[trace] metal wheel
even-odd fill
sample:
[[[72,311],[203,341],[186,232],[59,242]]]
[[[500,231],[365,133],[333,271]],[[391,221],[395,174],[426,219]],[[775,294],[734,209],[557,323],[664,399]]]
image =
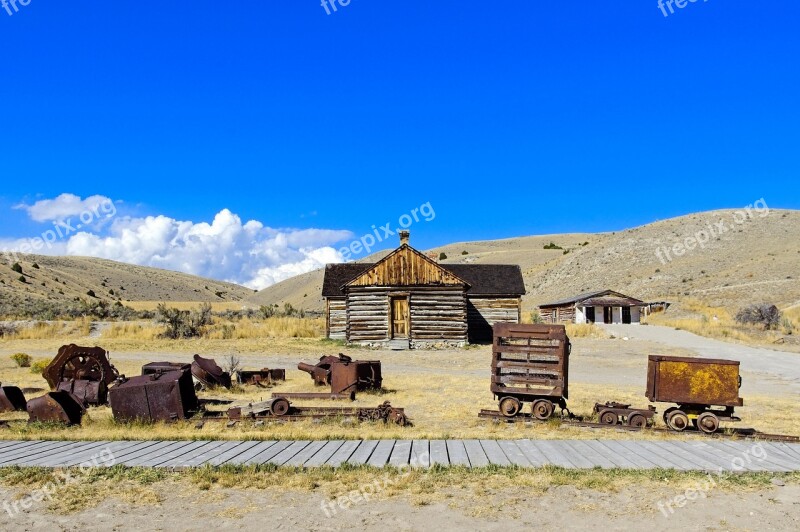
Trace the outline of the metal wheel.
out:
[[[708,412],[702,414],[698,417],[696,426],[700,430],[705,433],[710,434],[715,433],[719,428],[720,423],[719,420],[715,414]]]
[[[541,399],[534,402],[532,406],[532,412],[534,417],[539,420],[547,420],[552,416],[554,409],[553,403],[548,400]]]
[[[671,407],[667,409],[663,413],[662,417],[665,425],[669,426],[669,418],[674,412],[679,411],[679,408],[675,407]]]
[[[647,426],[647,420],[645,416],[640,414],[633,414],[628,417],[628,425],[633,427],[644,428]]]
[[[617,415],[610,411],[606,410],[601,412],[599,418],[601,423],[609,425],[617,425],[619,420]]]
[[[278,416],[282,416],[287,414],[289,410],[290,405],[289,401],[282,397],[273,400],[271,406],[271,411],[273,415]]]
[[[681,432],[685,430],[690,424],[688,416],[684,412],[680,410],[676,410],[671,413],[667,420],[667,424],[670,429],[677,432]]]
[[[499,406],[501,414],[505,417],[512,418],[516,416],[520,412],[521,408],[521,404],[519,400],[513,397],[505,397],[500,401]]]

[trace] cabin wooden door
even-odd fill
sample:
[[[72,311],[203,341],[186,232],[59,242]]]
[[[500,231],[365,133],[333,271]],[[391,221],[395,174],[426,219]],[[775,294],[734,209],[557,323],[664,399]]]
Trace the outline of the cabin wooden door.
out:
[[[391,306],[390,326],[392,339],[404,339],[409,337],[409,307],[407,297],[392,297],[390,302]]]
[[[604,307],[604,323],[607,324],[612,324],[613,322],[613,308],[608,306]]]
[[[595,307],[591,306],[592,307],[585,307],[585,310],[586,322],[591,324],[595,323]]]
[[[625,324],[632,324],[631,308],[629,307],[622,307],[622,323]]]

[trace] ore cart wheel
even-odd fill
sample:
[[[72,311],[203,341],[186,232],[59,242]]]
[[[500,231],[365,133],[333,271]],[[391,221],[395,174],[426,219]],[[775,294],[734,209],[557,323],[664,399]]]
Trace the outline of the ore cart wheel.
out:
[[[688,416],[682,411],[676,410],[670,414],[667,420],[667,424],[670,429],[677,432],[681,432],[685,430],[690,424]]]
[[[519,400],[513,397],[505,397],[500,401],[499,406],[501,414],[505,417],[512,418],[516,416],[520,412],[521,408],[521,404]]]
[[[719,428],[720,423],[719,420],[715,414],[708,412],[702,414],[698,417],[696,425],[699,430],[707,434],[712,434],[716,432]]]
[[[554,409],[553,403],[547,400],[541,399],[534,402],[532,406],[532,411],[533,415],[536,419],[544,421],[548,419],[552,416]]]
[[[273,400],[270,409],[274,416],[283,416],[287,414],[289,410],[290,406],[289,402],[286,399],[281,397]]]
[[[618,424],[618,415],[611,411],[606,410],[601,412],[599,417],[600,423],[608,425],[614,425]]]
[[[645,416],[641,414],[633,414],[628,417],[628,425],[632,427],[645,428],[647,425],[647,420]]]

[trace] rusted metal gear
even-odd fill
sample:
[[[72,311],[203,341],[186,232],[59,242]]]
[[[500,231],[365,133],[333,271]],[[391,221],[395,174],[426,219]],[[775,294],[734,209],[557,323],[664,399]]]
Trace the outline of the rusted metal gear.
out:
[[[82,380],[94,382],[103,382],[107,386],[113,383],[119,375],[118,371],[111,365],[106,351],[99,347],[83,347],[72,344],[60,348],[55,358],[43,371],[43,375],[52,390],[56,390],[60,382],[75,380]]]
[[[513,397],[506,397],[500,400],[499,407],[500,411],[504,417],[513,418],[520,412],[521,408],[521,404],[519,400]]]

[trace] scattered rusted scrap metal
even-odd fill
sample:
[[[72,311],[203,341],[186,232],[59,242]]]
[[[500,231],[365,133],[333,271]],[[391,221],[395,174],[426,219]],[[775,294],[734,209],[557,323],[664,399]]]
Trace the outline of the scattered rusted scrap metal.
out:
[[[194,355],[194,361],[191,366],[191,373],[194,378],[198,382],[204,387],[212,388],[220,386],[227,388],[231,388],[232,383],[230,374],[218,366],[215,360],[203,358],[198,355]]]
[[[264,368],[260,370],[240,370],[236,372],[236,376],[237,382],[241,385],[250,385],[262,387],[266,387],[278,382],[286,381],[286,369],[272,369]]]
[[[0,413],[20,411],[26,411],[26,400],[24,394],[20,388],[12,386],[0,386]]]
[[[345,355],[341,354],[337,357],[331,356],[323,356],[317,364],[313,366],[305,363],[299,363],[297,368],[310,374],[317,386],[331,385],[331,394],[340,394],[352,391],[361,391],[373,389],[380,389],[382,385],[381,361],[355,361]]]
[[[122,377],[110,390],[110,406],[115,420],[125,422],[134,421],[165,422],[188,419],[199,409],[191,372],[186,370],[177,370],[150,374],[128,378]]]
[[[58,391],[54,392],[50,392],[40,397],[31,400],[27,402],[27,409],[29,416],[29,422],[44,422],[63,423],[67,425],[79,425],[86,410],[81,400],[77,397],[67,391]]]
[[[224,415],[220,412],[206,412],[204,420],[233,421],[249,420],[262,421],[266,420],[287,421],[294,421],[341,417],[351,418],[361,421],[381,421],[385,423],[393,423],[403,426],[411,426],[410,421],[405,414],[404,409],[392,407],[388,401],[375,408],[361,407],[303,407],[295,406],[284,397],[276,397],[270,400],[229,409]]]
[[[169,362],[150,362],[150,363],[143,365],[141,375],[149,375],[161,373],[166,373],[170,371],[191,371],[191,363]]]
[[[106,351],[99,347],[83,347],[72,344],[60,348],[55,358],[43,371],[43,375],[52,390],[75,393],[84,405],[101,405],[107,403],[107,394],[108,386],[114,382],[119,376],[118,372],[110,362]]]
[[[330,393],[316,393],[312,392],[308,393],[304,392],[287,392],[273,393],[272,398],[282,397],[289,399],[312,400],[345,400],[354,401],[356,397],[355,391],[351,391],[348,393],[342,393],[338,394]]]

